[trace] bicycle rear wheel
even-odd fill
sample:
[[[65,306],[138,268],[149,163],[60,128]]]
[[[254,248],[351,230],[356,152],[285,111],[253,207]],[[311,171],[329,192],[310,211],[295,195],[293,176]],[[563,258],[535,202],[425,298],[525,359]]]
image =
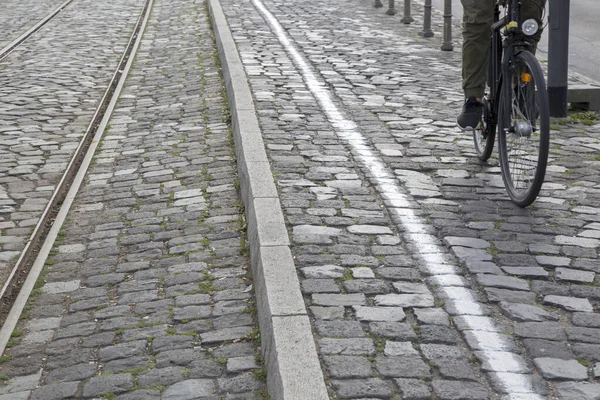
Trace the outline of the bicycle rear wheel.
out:
[[[496,126],[492,121],[491,112],[492,114],[491,105],[486,96],[482,99],[483,107],[483,116],[482,121],[478,127],[473,132],[474,144],[477,156],[481,161],[485,161],[490,157],[493,150],[496,133]]]
[[[548,158],[549,144],[549,127],[550,123],[548,98],[543,73],[538,61],[529,51],[522,51],[514,55],[510,68],[510,76],[504,77],[499,103],[498,134],[499,154],[502,176],[509,196],[514,203],[521,207],[525,207],[531,204],[538,195],[544,180]]]

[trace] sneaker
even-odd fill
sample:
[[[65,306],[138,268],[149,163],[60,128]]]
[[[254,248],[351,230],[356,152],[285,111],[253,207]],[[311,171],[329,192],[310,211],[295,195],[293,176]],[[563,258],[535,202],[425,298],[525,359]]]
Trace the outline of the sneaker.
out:
[[[469,97],[465,102],[463,106],[463,110],[457,119],[457,123],[460,129],[465,130],[473,130],[477,128],[480,124],[482,117],[483,109],[483,105],[481,102],[477,101],[475,97]]]

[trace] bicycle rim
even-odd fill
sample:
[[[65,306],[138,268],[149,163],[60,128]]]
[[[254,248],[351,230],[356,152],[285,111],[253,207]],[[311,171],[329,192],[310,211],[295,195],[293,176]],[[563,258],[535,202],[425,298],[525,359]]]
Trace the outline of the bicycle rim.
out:
[[[490,103],[485,97],[482,101],[484,111],[483,116],[483,120],[479,127],[473,131],[473,136],[474,144],[477,156],[481,161],[485,161],[490,157],[493,150],[495,137],[495,133],[496,125],[491,123],[491,115]]]
[[[543,74],[539,63],[532,54],[526,51],[516,53],[511,66],[511,76],[505,78],[511,83],[502,85],[500,101],[498,124],[499,153],[502,175],[509,196],[514,203],[522,207],[530,205],[538,195],[544,180],[547,164],[549,145],[549,109],[548,98]]]

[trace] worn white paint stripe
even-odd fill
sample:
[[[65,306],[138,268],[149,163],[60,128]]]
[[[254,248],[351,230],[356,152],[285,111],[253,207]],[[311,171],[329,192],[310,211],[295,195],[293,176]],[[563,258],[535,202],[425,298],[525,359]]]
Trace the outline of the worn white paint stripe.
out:
[[[408,232],[404,235],[407,242],[415,248],[416,256],[423,264],[430,275],[435,276],[440,273],[435,270],[440,267],[446,269],[441,275],[459,275],[455,273],[447,274],[448,270],[459,271],[457,267],[447,260],[446,251],[436,237],[428,233],[432,229],[418,215],[418,204],[399,187],[393,173],[373,150],[364,137],[360,134],[356,123],[348,118],[336,105],[330,91],[317,77],[313,69],[301,54],[278,21],[260,0],[252,0],[253,4],[265,19],[298,68],[308,88],[316,99],[340,138],[346,141],[357,155],[357,161],[365,166],[382,196],[390,206],[388,208],[400,221],[400,231]],[[459,291],[454,285],[440,285],[437,294],[452,300],[447,302],[447,307],[456,316],[480,315],[479,319],[464,319],[464,330],[475,332],[471,337],[477,342],[475,347],[487,362],[487,370],[495,372],[506,372],[506,362],[510,359],[511,364],[518,365],[523,364],[522,360],[512,353],[507,353],[514,344],[508,336],[498,334],[493,320],[485,316],[486,310],[467,290]],[[530,374],[521,374],[523,380],[505,379],[503,373],[496,376],[508,397],[528,392],[528,399],[544,399],[533,393]],[[484,330],[486,337],[486,342],[478,340]],[[497,352],[503,352],[504,357],[497,357]],[[490,347],[488,343],[495,343]]]

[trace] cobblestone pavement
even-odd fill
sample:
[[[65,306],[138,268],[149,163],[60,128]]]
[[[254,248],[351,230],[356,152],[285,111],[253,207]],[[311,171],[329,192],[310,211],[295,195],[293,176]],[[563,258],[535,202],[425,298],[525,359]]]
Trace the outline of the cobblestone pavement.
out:
[[[221,0],[249,79],[290,234],[295,260],[331,399],[597,399],[600,395],[600,334],[598,264],[600,237],[598,156],[600,124],[583,125],[571,119],[553,122],[551,162],[540,199],[531,208],[519,209],[507,199],[495,157],[485,166],[476,161],[471,138],[455,128],[455,117],[460,107],[460,49],[440,53],[438,40],[418,37],[421,8],[415,5],[416,24],[407,27],[368,2]],[[235,189],[235,168],[223,92],[203,1],[157,1],[137,60],[89,176],[0,366],[0,399],[108,398],[125,399],[265,398],[253,312],[240,204]],[[11,238],[17,227],[2,225]]]
[[[597,278],[600,238],[598,153],[600,125],[558,121],[552,126],[552,152],[547,178],[539,200],[529,209],[519,209],[507,199],[496,158],[483,166],[476,160],[471,137],[455,129],[455,118],[463,101],[460,89],[460,45],[452,53],[439,51],[440,40],[419,38],[421,8],[415,7],[415,25],[401,25],[399,16],[388,17],[369,2],[247,1],[221,1],[249,78],[287,222],[303,291],[313,319],[314,330],[331,398],[392,399],[537,399],[541,398],[596,399],[600,394],[600,319],[597,314],[600,291]]]
[[[0,227],[3,235],[0,239],[0,282],[4,283],[5,276],[19,255],[49,200],[53,191],[87,128],[121,57],[143,5],[139,1],[129,0],[109,3],[87,0],[79,0],[64,10],[0,63]],[[24,13],[28,9],[16,8]]]
[[[0,16],[0,27],[2,27],[2,37],[0,37],[0,49],[2,49],[36,24],[49,13],[64,2],[64,0],[9,0],[2,3],[2,13]]]
[[[263,372],[258,351],[258,334],[253,318],[255,306],[248,272],[243,215],[236,189],[236,167],[216,49],[203,0],[157,0],[133,67],[94,162],[53,250],[0,365],[0,399],[113,399],[117,400],[152,399],[264,399]]]

